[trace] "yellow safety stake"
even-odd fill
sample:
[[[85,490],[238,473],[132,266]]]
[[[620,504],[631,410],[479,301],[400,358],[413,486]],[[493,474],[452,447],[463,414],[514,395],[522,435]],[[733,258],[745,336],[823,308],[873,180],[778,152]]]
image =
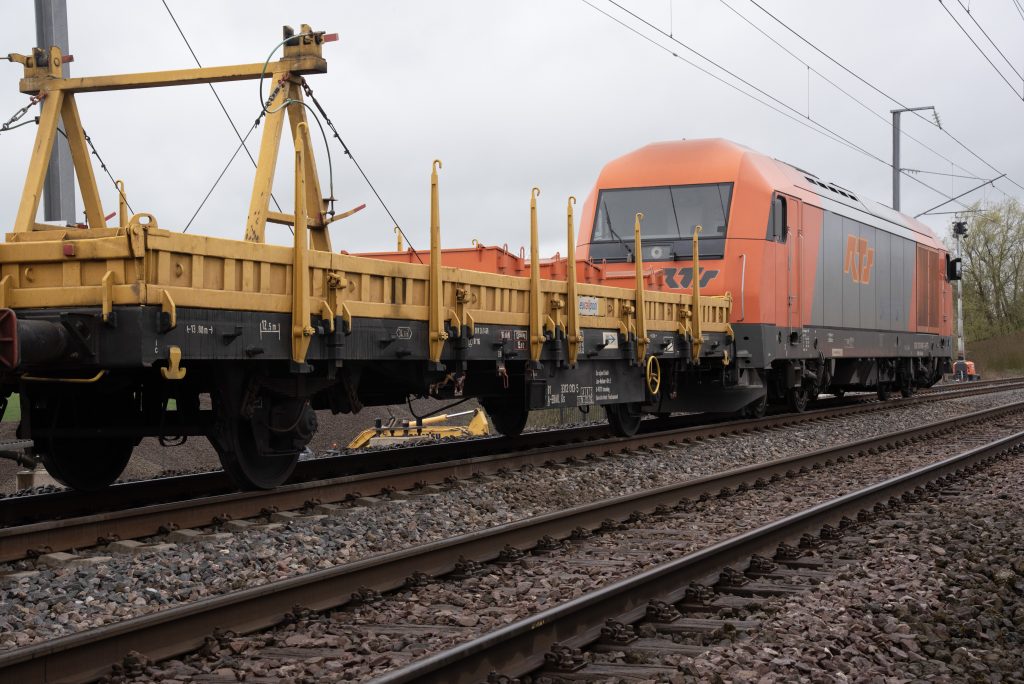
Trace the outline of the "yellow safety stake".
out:
[[[542,309],[540,289],[539,246],[536,199],[540,192],[539,188],[535,187],[531,190],[530,209],[531,251],[530,284],[530,325],[531,361],[539,362],[545,339],[543,335],[543,324],[546,314]]]
[[[636,339],[636,357],[638,363],[642,362],[646,355],[646,351],[649,340],[647,336],[645,307],[644,302],[644,285],[641,227],[641,223],[644,217],[643,212],[637,212],[635,217],[634,236],[634,252],[636,287],[635,301]]]
[[[292,361],[296,364],[304,364],[314,330],[311,326],[310,283],[308,268],[308,223],[306,199],[306,179],[305,156],[307,151],[305,143],[306,123],[300,123],[295,141],[295,212],[292,285],[293,292],[291,336]]]
[[[443,166],[441,160],[435,159],[432,165],[431,186],[430,247],[429,282],[429,358],[435,363],[439,362],[448,333],[444,330],[443,303],[443,283],[441,277],[441,251],[439,205],[438,176],[437,170]]]
[[[128,207],[126,197],[126,191],[124,181],[119,179],[114,183],[119,193],[118,202],[119,227],[126,228],[128,225]]]
[[[693,291],[692,302],[693,316],[692,321],[693,339],[691,345],[691,357],[694,361],[698,361],[703,342],[702,335],[702,322],[700,294],[700,278],[698,237],[703,227],[696,224],[692,238],[693,278]]]
[[[577,272],[575,256],[574,219],[573,206],[577,200],[574,196],[569,196],[567,204],[567,325],[566,335],[568,347],[568,362],[571,367],[576,367],[579,349],[583,341],[580,331],[578,315],[579,309],[577,286]]]

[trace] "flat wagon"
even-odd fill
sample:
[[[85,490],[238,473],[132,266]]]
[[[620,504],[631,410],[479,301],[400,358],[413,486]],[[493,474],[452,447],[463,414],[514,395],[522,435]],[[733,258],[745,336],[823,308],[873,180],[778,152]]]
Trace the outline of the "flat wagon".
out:
[[[526,269],[511,274],[442,264],[437,161],[431,173],[431,248],[421,264],[333,252],[327,226],[340,217],[320,189],[303,99],[304,76],[326,72],[321,46],[332,37],[303,25],[297,33],[286,27],[281,60],[249,65],[62,79],[60,49],[50,47],[11,57],[25,67],[20,91],[42,98],[39,127],[16,220],[0,249],[0,393],[21,393],[20,436],[32,438],[50,474],[75,489],[100,490],[118,477],[142,437],[155,436],[168,443],[191,436],[209,437],[226,470],[242,488],[269,488],[284,483],[316,429],[316,409],[353,413],[366,405],[394,404],[412,396],[478,397],[502,434],[519,433],[531,409],[553,406],[604,407],[616,432],[635,432],[645,411],[659,411],[704,386],[732,387],[738,353],[730,319],[735,305],[729,291],[717,287],[717,294],[658,288],[657,273],[644,266],[643,209],[629,218],[633,248],[629,272],[614,283],[588,282],[574,255],[573,199],[567,203],[566,237],[569,256],[554,270],[538,258],[536,192],[531,193],[531,259]],[[151,213],[128,213],[122,185],[118,225],[107,225],[75,98],[102,91],[270,78],[254,186],[242,241],[184,233],[163,228]],[[59,122],[67,136],[86,212],[87,225],[63,228],[35,222],[42,186]],[[271,212],[269,200],[286,117],[294,150],[295,196],[291,213]],[[295,235],[291,247],[264,243],[267,222],[290,225]],[[699,269],[698,230],[692,236],[689,256]]]

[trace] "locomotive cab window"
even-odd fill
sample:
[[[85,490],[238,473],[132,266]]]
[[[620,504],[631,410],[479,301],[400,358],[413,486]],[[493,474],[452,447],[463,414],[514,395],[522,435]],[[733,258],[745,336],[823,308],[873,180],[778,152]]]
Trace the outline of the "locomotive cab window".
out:
[[[703,227],[699,237],[700,259],[719,259],[724,256],[725,242],[733,183],[712,184],[602,190],[599,197],[591,243],[591,257],[599,260],[606,259],[610,261],[632,260],[634,245],[633,237],[635,214],[641,211],[644,215],[641,231],[644,260],[662,261],[692,258],[692,238],[696,225]]]
[[[782,243],[786,241],[787,235],[787,203],[785,198],[781,196],[775,196],[772,201],[769,217],[767,236],[768,240]]]

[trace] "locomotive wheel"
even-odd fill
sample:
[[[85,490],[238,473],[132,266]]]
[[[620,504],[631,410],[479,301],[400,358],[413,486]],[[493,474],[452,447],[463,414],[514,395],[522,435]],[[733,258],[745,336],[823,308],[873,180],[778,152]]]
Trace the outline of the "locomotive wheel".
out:
[[[525,409],[506,406],[498,407],[488,402],[483,405],[496,431],[506,437],[515,437],[522,433],[529,416],[529,411]]]
[[[257,428],[252,421],[239,417],[228,421],[227,425],[223,426],[217,439],[211,439],[224,470],[241,489],[271,489],[281,485],[290,477],[297,463],[301,449],[281,451],[271,450],[266,440],[257,438]]]
[[[638,405],[634,404],[611,404],[605,406],[608,421],[612,431],[616,436],[623,437],[630,437],[636,434],[639,428],[643,417]]]
[[[111,485],[123,472],[130,458],[135,445],[134,440],[122,438],[118,439],[50,439],[47,448],[39,455],[48,473],[55,479],[71,489],[84,492],[97,492]]]

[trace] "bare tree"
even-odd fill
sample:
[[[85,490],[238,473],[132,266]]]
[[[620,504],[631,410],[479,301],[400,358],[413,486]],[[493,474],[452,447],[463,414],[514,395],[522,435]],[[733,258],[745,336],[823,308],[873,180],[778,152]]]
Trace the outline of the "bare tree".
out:
[[[1024,329],[1024,211],[1016,199],[1008,199],[1004,202],[983,206],[976,204],[969,223],[969,234],[962,242],[964,269],[964,309],[966,337],[971,341]]]

